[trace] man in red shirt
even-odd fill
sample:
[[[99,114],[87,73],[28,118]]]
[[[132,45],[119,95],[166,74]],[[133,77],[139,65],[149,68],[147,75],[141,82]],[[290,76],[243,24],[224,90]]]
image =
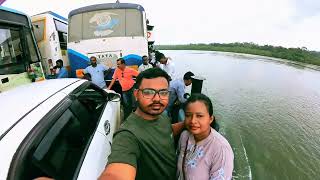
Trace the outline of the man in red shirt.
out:
[[[133,87],[135,83],[135,82],[132,77],[137,77],[139,73],[139,72],[131,68],[126,67],[125,61],[122,57],[117,60],[117,67],[113,75],[112,80],[109,86],[108,85],[108,89],[111,89],[115,81],[118,80],[120,84],[122,89],[122,93],[124,109],[124,119],[125,119],[129,116],[132,111],[133,106],[135,101],[134,99],[133,92]]]

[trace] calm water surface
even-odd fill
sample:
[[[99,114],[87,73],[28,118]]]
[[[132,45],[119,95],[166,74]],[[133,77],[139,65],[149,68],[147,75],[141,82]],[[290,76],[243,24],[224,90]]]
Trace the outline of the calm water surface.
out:
[[[185,72],[190,70],[206,78],[202,92],[206,94],[214,101],[214,113],[221,126],[221,133],[228,139],[235,153],[235,160],[234,179],[277,179],[281,180],[292,179],[320,179],[320,72],[299,66],[267,59],[267,58],[233,54],[203,51],[162,51],[168,56],[172,58],[176,65],[178,71],[178,75],[182,77]]]

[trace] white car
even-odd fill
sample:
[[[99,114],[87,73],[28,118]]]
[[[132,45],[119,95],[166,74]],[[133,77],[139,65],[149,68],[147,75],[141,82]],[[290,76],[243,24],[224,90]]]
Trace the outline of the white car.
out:
[[[0,179],[17,180],[27,180],[39,177],[48,177],[56,179],[81,179],[86,180],[97,179],[105,167],[107,162],[107,158],[110,153],[113,133],[118,127],[120,123],[120,95],[111,91],[101,89],[90,82],[85,80],[75,79],[55,79],[34,83],[1,93],[0,94]]]

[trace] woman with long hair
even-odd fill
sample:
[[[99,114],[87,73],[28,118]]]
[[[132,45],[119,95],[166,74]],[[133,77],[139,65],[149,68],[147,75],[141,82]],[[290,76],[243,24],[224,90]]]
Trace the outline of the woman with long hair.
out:
[[[232,178],[233,164],[234,155],[231,147],[227,140],[215,130],[211,127],[216,122],[213,113],[213,108],[211,100],[205,94],[192,94],[185,103],[184,112],[185,110],[185,125],[187,130],[182,133],[179,141],[178,152],[179,150],[178,161],[178,180],[228,180]]]

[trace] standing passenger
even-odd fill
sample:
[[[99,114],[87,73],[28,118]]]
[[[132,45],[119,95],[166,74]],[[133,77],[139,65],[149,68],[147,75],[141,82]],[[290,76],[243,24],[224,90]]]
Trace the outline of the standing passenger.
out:
[[[91,65],[86,68],[85,68],[83,72],[86,77],[89,74],[91,77],[92,82],[101,88],[105,88],[106,87],[105,76],[109,74],[111,70],[111,69],[106,67],[105,65],[101,64],[97,64],[97,60],[95,56],[91,56],[90,59]]]
[[[141,72],[145,70],[153,67],[150,63],[149,65],[149,60],[147,56],[145,55],[142,57],[143,63],[139,66],[138,71]]]
[[[183,79],[176,79],[170,82],[170,86],[169,88],[170,94],[169,103],[167,109],[166,109],[169,116],[169,117],[173,117],[172,114],[172,110],[174,105],[176,104],[180,106],[184,103],[185,103],[187,99],[184,96],[186,87],[191,85],[192,83],[192,78],[194,75],[191,71],[187,71],[189,72],[185,73]],[[182,109],[182,107],[180,107],[178,118],[178,121],[183,121],[184,119],[184,113]]]
[[[117,60],[117,67],[113,75],[112,80],[109,86],[108,85],[108,89],[111,89],[115,81],[118,79],[122,89],[122,93],[124,109],[124,119],[125,119],[129,116],[133,109],[134,104],[135,106],[135,101],[133,95],[133,89],[135,82],[133,78],[138,76],[139,72],[131,68],[126,67],[125,61],[122,57]]]
[[[168,73],[168,74],[171,78],[171,80],[175,79],[176,77],[175,70],[176,72],[175,67],[175,65],[169,58],[165,57],[166,56],[162,53],[160,53],[159,56],[160,61],[160,65],[159,67]]]

